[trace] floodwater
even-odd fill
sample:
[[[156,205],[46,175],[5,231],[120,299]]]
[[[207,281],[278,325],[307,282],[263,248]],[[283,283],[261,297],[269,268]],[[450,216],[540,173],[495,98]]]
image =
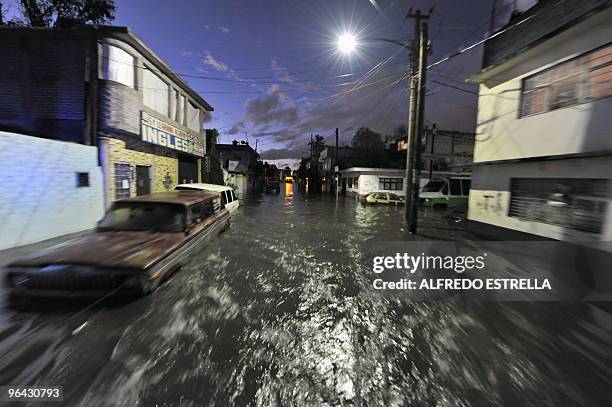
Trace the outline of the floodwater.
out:
[[[25,310],[0,309],[0,385],[63,386],[64,402],[49,405],[92,406],[217,406],[240,405],[269,406],[301,405],[516,406],[612,406],[612,316],[603,307],[580,303],[475,303],[454,297],[433,302],[410,302],[363,295],[365,281],[356,260],[364,241],[402,240],[402,208],[362,207],[351,199],[304,195],[289,186],[279,194],[262,195],[243,202],[229,230],[149,297],[127,302],[114,302],[86,308],[88,304],[34,303]],[[448,238],[470,238],[449,229],[449,218],[429,212],[423,215]]]

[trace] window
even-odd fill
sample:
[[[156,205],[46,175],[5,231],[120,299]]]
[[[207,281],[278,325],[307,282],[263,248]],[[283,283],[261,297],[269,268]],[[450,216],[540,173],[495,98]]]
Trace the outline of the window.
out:
[[[143,101],[144,105],[164,115],[169,116],[169,97],[170,89],[169,85],[165,82],[155,73],[148,69],[143,69]]]
[[[511,182],[511,196],[508,216],[527,221],[545,223],[593,233],[601,233],[604,216],[610,195],[607,179],[553,179],[513,178]]]
[[[77,188],[85,187],[89,187],[90,186],[89,173],[87,172],[77,172]]]
[[[379,178],[379,189],[388,190],[402,190],[403,188],[403,178]]]
[[[355,177],[354,180],[354,186],[357,190],[358,186],[358,183],[359,177]]]
[[[221,199],[221,205],[224,209],[225,205],[228,203],[227,194],[226,196],[226,191],[222,191],[221,193],[220,191]]]
[[[450,179],[450,195],[461,195],[461,189],[460,180],[458,179]]]
[[[232,199],[233,201],[237,200],[237,198],[233,190],[229,192],[231,192]]]
[[[466,196],[469,195],[469,191],[471,186],[471,180],[469,179],[463,179],[462,181],[461,179],[462,185],[463,196],[464,195]]]
[[[388,194],[390,200],[400,201],[401,199],[398,195],[391,193]]]
[[[202,222],[205,217],[203,216],[202,215],[202,205],[200,204],[196,204],[189,207],[190,212],[190,224],[197,224]]]
[[[352,177],[348,177],[347,180],[347,186],[348,188],[352,188],[353,186],[353,179]]]
[[[108,44],[102,44],[102,59],[101,63],[102,67],[101,78],[105,80],[109,80],[117,82],[133,88],[134,86],[134,82],[136,65],[134,57],[122,49]]]
[[[383,193],[378,193],[375,195],[375,199],[386,200],[387,200],[387,195]]]
[[[178,110],[179,104],[179,95],[178,91],[173,89],[171,93],[170,116],[169,117],[174,120],[175,120],[180,123],[179,116],[179,108]]]
[[[131,169],[129,164],[121,163],[115,163],[114,168],[115,199],[119,199],[126,198],[130,197],[130,191]]]
[[[523,83],[520,113],[521,117],[554,110],[582,103],[612,95],[612,45],[610,44],[597,49],[538,73],[524,79]]]
[[[197,106],[196,106],[189,101],[187,104],[186,119],[186,124],[189,129],[196,131],[200,131],[200,111]]]
[[[212,201],[202,204],[202,213],[205,219],[213,215],[217,211],[215,208],[214,203]]]
[[[184,206],[173,204],[145,202],[116,202],[106,214],[99,224],[98,230],[123,231],[145,231],[178,232],[183,231],[185,227],[185,211]]]
[[[180,124],[185,125],[185,116],[186,118],[185,112],[186,98],[184,95],[180,95],[179,99],[179,103],[178,116],[177,120]]]
[[[423,189],[422,192],[439,192],[442,187],[446,184],[445,181],[436,180],[432,180],[427,183]]]

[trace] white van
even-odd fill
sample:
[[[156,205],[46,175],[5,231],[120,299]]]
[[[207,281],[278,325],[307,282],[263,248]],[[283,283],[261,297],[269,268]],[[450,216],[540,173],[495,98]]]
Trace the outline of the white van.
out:
[[[226,208],[231,213],[235,212],[239,206],[239,202],[234,191],[231,187],[223,185],[200,183],[193,183],[189,184],[180,184],[176,186],[175,190],[199,190],[218,194],[219,198],[215,200],[215,208]]]

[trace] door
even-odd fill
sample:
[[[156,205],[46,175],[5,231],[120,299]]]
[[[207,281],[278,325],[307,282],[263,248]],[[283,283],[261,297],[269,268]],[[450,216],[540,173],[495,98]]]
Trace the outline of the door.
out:
[[[179,175],[178,182],[179,184],[198,183],[198,165],[197,158],[185,155],[179,154],[178,159],[179,168],[178,169]]]
[[[136,166],[136,193],[138,196],[143,195],[150,194],[151,190],[150,167],[148,166]]]

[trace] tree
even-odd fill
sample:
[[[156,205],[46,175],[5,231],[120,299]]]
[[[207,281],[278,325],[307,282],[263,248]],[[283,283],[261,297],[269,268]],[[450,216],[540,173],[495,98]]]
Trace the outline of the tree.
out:
[[[83,24],[103,24],[114,20],[115,4],[114,0],[19,0],[23,20],[0,21],[0,25],[22,25],[34,27],[44,27],[65,28]]]
[[[313,158],[314,157],[318,157],[322,151],[326,148],[325,138],[319,135],[316,135],[313,141],[308,143],[308,145],[312,145]]]
[[[360,127],[356,132],[352,139],[352,146],[356,148],[361,148],[380,149],[384,148],[384,144],[382,140],[381,135],[366,127]]]

